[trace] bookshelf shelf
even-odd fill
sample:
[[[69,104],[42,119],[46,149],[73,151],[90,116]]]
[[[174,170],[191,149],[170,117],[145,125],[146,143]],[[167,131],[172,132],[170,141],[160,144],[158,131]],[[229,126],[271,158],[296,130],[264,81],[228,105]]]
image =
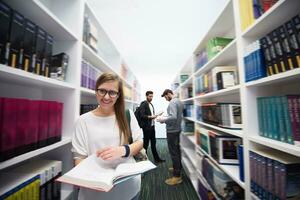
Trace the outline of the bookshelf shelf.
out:
[[[269,85],[274,85],[286,83],[295,81],[299,81],[300,77],[300,68],[291,70],[281,73],[266,77],[255,81],[251,81],[251,82],[245,84],[247,88],[248,87],[255,87]]]
[[[266,12],[249,27],[242,33],[242,37],[246,38],[250,38],[257,39],[262,37],[270,32],[275,28],[281,25],[287,21],[289,19],[299,13],[300,2],[298,1],[280,0]]]
[[[62,138],[62,140],[58,142],[48,146],[32,151],[21,155],[10,159],[6,161],[0,163],[0,170],[7,168],[16,164],[40,155],[68,144],[71,143],[71,138]]]
[[[183,118],[190,121],[197,122],[195,121],[197,120],[192,117],[185,117]]]
[[[197,168],[196,160],[195,151],[194,149],[187,148],[183,147],[182,149],[185,153],[187,156],[187,157],[192,165],[193,165],[194,168]]]
[[[217,66],[231,65],[236,62],[237,57],[236,56],[237,52],[236,41],[235,39],[229,43],[225,48],[214,57],[210,60],[207,63],[194,73],[194,76],[197,76],[204,73],[204,72],[208,71],[214,67]]]
[[[60,89],[69,89],[74,90],[75,86],[69,83],[49,78],[35,74],[19,69],[14,68],[1,64],[0,65],[0,82],[4,82],[10,84],[17,84],[21,85],[32,86],[36,88],[40,88],[45,89],[43,88]]]
[[[181,100],[183,102],[187,102],[195,100],[194,99],[194,97],[190,97],[192,98],[189,98]]]
[[[87,88],[81,87],[80,86],[80,91],[83,96],[90,97],[95,97],[95,91]]]
[[[61,192],[61,200],[71,200],[72,198],[73,191],[71,190],[66,190],[62,189]]]
[[[201,182],[203,182],[212,193],[217,200],[220,200],[220,198],[218,198],[218,196],[214,191],[210,185],[206,180],[207,179],[203,178],[202,171],[201,173],[198,169],[197,171],[197,175],[199,180],[201,180]]]
[[[217,130],[222,132],[227,133],[231,135],[232,135],[243,138],[243,130],[237,130],[227,129],[212,125],[204,122],[198,121],[195,122],[197,123],[204,126]]]
[[[200,99],[211,98],[223,96],[232,95],[238,94],[240,91],[240,85],[238,85],[228,88],[212,92],[199,96],[196,96],[195,99]]]
[[[296,156],[300,156],[300,147],[298,146],[293,145],[278,141],[266,138],[259,136],[249,136],[249,140],[255,143],[256,143],[272,148],[285,152],[289,154],[295,155]]]
[[[251,193],[251,200],[260,200],[260,198],[255,195],[256,194]]]
[[[191,84],[193,83],[193,76],[190,76],[189,78],[180,85],[180,87],[186,87]]]

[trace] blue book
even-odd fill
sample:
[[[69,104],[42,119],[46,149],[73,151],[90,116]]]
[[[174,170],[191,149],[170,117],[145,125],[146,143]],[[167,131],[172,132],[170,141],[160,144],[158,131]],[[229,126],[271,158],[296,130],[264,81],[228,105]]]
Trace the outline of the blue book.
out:
[[[239,145],[238,148],[238,152],[239,168],[239,172],[240,180],[244,182],[245,181],[244,178],[244,158],[243,145]]]

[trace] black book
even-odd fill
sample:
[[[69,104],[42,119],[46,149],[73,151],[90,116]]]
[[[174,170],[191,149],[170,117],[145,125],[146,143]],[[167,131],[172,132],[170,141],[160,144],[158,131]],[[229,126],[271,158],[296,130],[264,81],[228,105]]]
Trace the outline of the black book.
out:
[[[23,48],[22,50],[23,45],[24,27],[25,19],[22,15],[15,11],[13,11],[10,30],[9,44],[10,42],[9,53],[9,60],[8,65],[15,68],[18,67],[18,68],[22,68],[23,54]]]
[[[270,32],[266,37],[267,42],[270,53],[272,64],[273,74],[277,74],[283,71],[281,69],[279,66],[279,63],[276,55],[274,43],[273,44],[272,37],[273,37]]]
[[[32,65],[32,58],[34,53],[34,49],[36,32],[36,25],[30,21],[31,20],[26,19],[24,32],[24,36],[23,55],[23,67],[22,67],[25,71],[29,71],[33,68],[29,67]]]
[[[36,35],[35,46],[35,51],[34,58],[35,56],[35,61],[32,66],[31,72],[33,72],[37,74],[41,74],[41,69],[43,56],[45,51],[46,37],[46,32],[39,27],[37,27]]]
[[[59,53],[61,54],[53,55],[52,58],[50,72],[50,77],[59,80],[65,80],[66,76],[66,72],[68,65],[69,56],[65,53]]]
[[[297,35],[296,28],[292,20],[289,21],[285,23],[285,27],[287,31],[289,40],[288,40],[290,45],[292,54],[292,59],[293,57],[295,64],[296,62],[295,68],[296,68],[300,67],[300,49],[299,44],[297,39]]]
[[[0,2],[0,25],[1,29],[0,34],[0,63],[8,65],[8,54],[9,50],[8,47],[9,43],[8,42],[9,40],[10,24],[11,19],[12,11],[8,6],[1,1]]]
[[[275,29],[270,33],[273,44],[274,44],[277,64],[280,72],[284,72],[288,70],[287,67],[288,66],[287,59],[285,57],[283,49],[282,44],[280,41],[280,39],[277,30]]]
[[[260,43],[263,50],[263,52],[265,63],[267,74],[269,76],[273,74],[272,60],[271,58],[270,49],[268,47],[267,41],[266,37],[264,37],[260,39]]]
[[[46,39],[45,49],[43,58],[41,71],[41,75],[48,77],[50,76],[50,69],[52,53],[53,41],[53,37],[51,35],[47,34]]]
[[[296,63],[294,58],[293,60],[292,50],[289,41],[288,34],[284,26],[280,26],[277,30],[279,38],[282,48],[285,60],[286,60],[287,66],[287,70],[288,70],[292,69],[296,67]]]
[[[298,47],[296,50],[296,55],[297,67],[300,68],[300,14],[296,15],[298,16],[293,17],[292,21],[295,29],[296,36],[297,46],[298,44],[297,48]]]

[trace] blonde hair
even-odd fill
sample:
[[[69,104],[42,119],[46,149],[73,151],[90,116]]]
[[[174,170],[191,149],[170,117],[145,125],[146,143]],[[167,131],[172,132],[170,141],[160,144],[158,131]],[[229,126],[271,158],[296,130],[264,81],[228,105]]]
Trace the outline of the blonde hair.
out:
[[[119,132],[121,144],[127,144],[129,143],[129,139],[131,135],[130,132],[129,127],[125,113],[125,104],[123,88],[123,83],[121,79],[115,74],[111,73],[103,73],[103,74],[99,76],[96,82],[95,92],[96,91],[97,92],[98,87],[102,84],[111,81],[117,81],[118,83],[118,97],[115,104],[114,105],[115,114],[119,129]]]

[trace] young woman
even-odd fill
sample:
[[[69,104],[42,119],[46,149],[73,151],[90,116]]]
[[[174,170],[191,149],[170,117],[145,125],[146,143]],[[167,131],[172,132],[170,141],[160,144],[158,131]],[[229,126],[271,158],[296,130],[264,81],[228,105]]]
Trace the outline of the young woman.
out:
[[[126,162],[135,162],[132,156],[138,153],[143,147],[142,136],[142,132],[132,111],[130,109],[131,121],[131,133],[130,132],[125,113],[125,106],[122,82],[116,75],[109,73],[104,73],[97,79],[95,91],[96,98],[99,105],[96,109],[80,116],[76,124],[72,140],[72,150],[74,154],[75,165],[79,164],[84,158],[95,153],[102,163],[111,167],[116,167],[118,164]],[[101,192],[85,188],[80,188],[79,193],[79,199],[92,200],[100,199],[102,200],[123,199],[125,200],[138,199],[141,183],[141,179],[140,175],[135,177],[114,186],[112,190],[108,192]],[[129,136],[132,135],[133,142],[129,144]]]

